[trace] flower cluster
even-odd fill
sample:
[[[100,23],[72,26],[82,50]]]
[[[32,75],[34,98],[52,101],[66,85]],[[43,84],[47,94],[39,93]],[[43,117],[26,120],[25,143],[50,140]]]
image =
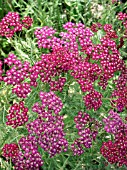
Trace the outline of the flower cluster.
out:
[[[2,80],[9,85],[14,85],[12,92],[21,98],[26,98],[27,96],[32,90],[31,86],[36,87],[38,86],[38,79],[44,83],[48,83],[50,87],[50,92],[40,92],[39,95],[41,101],[34,104],[32,108],[32,111],[37,113],[37,118],[26,125],[29,134],[25,137],[22,137],[17,144],[6,144],[3,148],[3,156],[8,160],[11,158],[16,170],[39,170],[43,163],[41,156],[42,155],[38,152],[39,146],[52,157],[68,150],[68,142],[65,138],[63,116],[60,115],[63,105],[61,99],[52,91],[58,91],[62,92],[64,85],[68,79],[63,76],[70,74],[79,84],[82,91],[86,95],[83,95],[84,104],[88,110],[92,109],[97,110],[102,106],[102,94],[94,89],[95,82],[105,90],[109,81],[117,71],[121,73],[116,81],[116,89],[112,92],[111,99],[111,104],[116,107],[119,112],[122,112],[124,108],[127,108],[127,69],[125,63],[120,57],[119,49],[124,44],[123,37],[121,37],[119,46],[117,46],[117,42],[118,36],[111,24],[102,25],[99,23],[93,24],[90,29],[81,23],[76,24],[71,22],[69,22],[63,25],[65,32],[58,33],[51,27],[36,28],[35,33],[39,48],[47,48],[50,53],[41,55],[40,60],[36,62],[31,66],[29,62],[22,63],[14,54],[9,54],[7,58],[5,58],[4,63],[8,65],[10,69],[2,76],[3,72],[2,67],[2,63],[0,60],[0,81]],[[119,166],[123,165],[127,165],[127,159],[126,155],[127,151],[127,124],[125,124],[117,113],[111,110],[108,117],[103,120],[105,131],[114,135],[114,142],[110,141],[102,143],[101,154],[111,163],[118,163]],[[75,156],[76,155],[80,155],[84,153],[84,148],[92,148],[92,142],[96,140],[99,129],[102,125],[88,114],[84,112],[80,111],[74,119],[79,137],[72,143],[71,148]],[[27,16],[21,21],[19,15],[15,12],[9,12],[2,20],[0,23],[0,35],[9,38],[13,36],[16,31],[21,31],[23,27],[28,29],[32,24],[33,20]],[[16,128],[25,124],[28,120],[28,110],[22,101],[18,104],[14,103],[11,107],[7,116],[7,120],[6,124]],[[123,23],[125,30],[124,35],[127,35],[127,14],[119,13],[118,18]],[[94,36],[99,29],[101,29],[103,33],[99,44],[94,44]]]
[[[58,114],[61,110],[63,106],[61,99],[58,98],[60,97],[58,97],[52,92],[47,92],[49,93],[44,92],[40,92],[40,98],[42,102],[42,107],[44,110],[47,106],[49,111],[54,111],[55,114]]]
[[[11,157],[11,159],[14,165],[15,170],[39,170],[42,165],[43,165],[43,161],[39,152],[38,153],[37,139],[33,136],[28,135],[27,137],[23,137],[19,140],[18,145],[14,143],[9,144],[5,144],[2,150],[4,158],[5,157],[8,161]]]
[[[114,81],[116,85],[116,88],[119,90],[121,90],[125,88],[126,86],[127,88],[127,69],[125,66],[124,68],[121,72],[121,73],[118,78],[118,79]]]
[[[23,63],[19,60],[17,58],[14,54],[10,54],[9,53],[8,58],[5,58],[4,63],[8,65],[9,66],[11,66],[10,70],[7,71],[5,76],[3,77],[3,81],[7,83],[7,84],[11,84],[15,87],[12,90],[13,93],[17,94],[18,97],[22,98],[26,98],[29,93],[31,92],[31,88],[29,83],[25,83],[25,82],[23,83],[24,79],[29,77],[30,63],[26,61]]]
[[[41,156],[39,152],[38,153],[37,139],[33,136],[28,135],[27,137],[22,137],[19,141],[19,145],[21,149],[20,150],[18,153],[18,155],[13,159],[12,160],[12,161],[14,164],[15,169],[17,170],[21,169],[19,170],[39,170],[42,165],[43,165],[43,161]]]
[[[115,98],[114,97],[117,99],[113,100],[112,101],[112,105],[116,107],[119,112],[122,112],[125,106],[126,109],[127,107],[127,86],[122,89],[120,90],[114,90],[112,94],[111,98]]]
[[[54,117],[50,117],[48,121],[45,124],[45,129],[41,135],[39,135],[38,142],[41,147],[47,152],[51,155],[49,156],[52,157],[56,155],[57,154],[61,153],[62,151],[66,152],[68,149],[68,143],[64,136],[65,136],[65,133],[63,131],[63,127],[59,127],[62,126],[64,125],[63,124],[62,117],[58,116],[57,115],[54,119]],[[50,126],[49,127],[47,126],[46,125],[46,124]],[[54,124],[57,123],[57,126]],[[60,125],[61,123],[62,125]]]
[[[103,119],[103,121],[105,125],[104,129],[105,129],[106,132],[111,133],[115,135],[118,133],[120,133],[123,129],[123,128],[125,125],[122,120],[121,118],[117,113],[117,112],[112,111],[114,110],[110,110],[109,115],[108,117]]]
[[[78,129],[78,133],[80,137],[74,141],[75,142],[71,145],[71,149],[73,150],[74,155],[82,155],[80,154],[84,153],[83,146],[87,148],[90,148],[92,145],[92,141],[95,140],[98,133],[98,130],[101,125],[99,122],[92,118],[86,113],[84,113],[80,111],[76,117],[75,116],[74,120],[76,124],[76,128]]]
[[[59,34],[62,38],[58,38],[53,35],[57,32],[56,31],[52,29],[54,28],[45,27],[41,29],[36,29],[35,34],[38,40],[39,47],[47,48],[51,48],[54,52],[50,54],[49,55],[53,64],[54,62],[63,69],[63,65],[64,67],[64,71],[66,67],[69,68],[65,70],[70,70],[72,70],[71,75],[77,80],[80,85],[83,92],[89,91],[93,90],[93,84],[95,80],[100,79],[99,85],[105,90],[108,84],[108,80],[113,77],[115,72],[117,71],[121,71],[123,68],[124,62],[120,59],[120,55],[117,49],[116,41],[115,43],[114,39],[119,38],[113,29],[111,24],[106,24],[103,26],[99,23],[96,24],[90,29],[84,27],[86,26],[80,23],[76,24],[69,22],[62,26],[68,31],[66,32],[62,32]],[[91,31],[92,29],[95,33],[98,29],[103,29],[104,33],[105,31],[105,36],[100,39],[100,44],[95,45],[90,38],[94,35]],[[65,54],[64,49],[65,47],[69,56],[73,56],[70,60],[75,61],[73,62],[69,62],[69,60],[67,61],[69,67],[67,67],[67,64],[63,64],[66,60],[64,59],[61,60],[62,62],[60,63],[61,56],[61,52],[62,50]],[[94,64],[90,62],[91,59],[99,62],[101,64]],[[81,52],[81,51],[85,54],[87,55],[85,59]],[[42,55],[43,60],[48,56],[44,54],[45,55]],[[71,59],[75,56],[77,56],[77,60]],[[59,54],[58,56],[59,60],[55,60],[58,59],[55,57],[57,57],[56,53]],[[78,47],[79,46],[81,47],[80,51]],[[68,56],[66,56],[67,60],[69,58]],[[48,81],[50,81],[50,78],[48,78]],[[53,89],[55,88],[50,88]]]
[[[0,35],[3,36],[8,37],[6,38],[11,38],[14,34],[16,32],[21,31],[23,27],[29,28],[31,25],[33,21],[30,17],[25,17],[24,20],[20,21],[20,17],[18,13],[14,12],[8,12],[8,14],[6,14],[6,15],[2,20],[0,23]]]
[[[94,23],[93,25],[92,23],[91,29],[93,32],[97,32],[98,30],[103,29],[106,34],[104,35],[109,38],[115,38],[113,39],[118,38],[117,34],[116,33],[113,29],[111,24],[106,24],[103,26],[102,24],[98,23]]]
[[[63,151],[67,151],[68,145],[68,143],[66,139],[64,138],[65,134],[63,131],[64,124],[63,121],[63,116],[58,115],[62,108],[62,103],[60,99],[52,92],[47,93],[45,92],[40,92],[40,98],[42,102],[42,105],[39,105],[39,103],[35,103],[32,109],[33,111],[38,113],[38,118],[28,124],[27,123],[27,128],[30,135],[34,135],[36,136],[38,140],[38,144],[47,152],[51,155],[49,156],[52,157],[57,154],[62,152]],[[52,114],[55,113],[55,116]]]
[[[126,39],[127,37],[126,38],[127,35],[127,14],[125,13],[120,12],[118,15],[118,19],[121,20],[125,30],[124,31],[124,35]]]
[[[27,96],[32,90],[29,83],[23,83],[21,84],[22,83],[18,84],[12,89],[12,93],[15,93],[18,97],[22,98],[26,98]]]
[[[67,23],[63,25],[63,27],[66,31],[67,29],[67,34],[66,32],[62,32],[60,33],[61,39],[65,41],[65,45],[64,46],[69,50],[71,54],[78,55],[80,55],[80,52],[78,46],[79,48],[79,43],[82,49],[82,46],[87,45],[90,43],[91,43],[90,37],[94,36],[93,35],[93,34],[88,27],[87,29],[84,24],[80,23],[75,24],[70,22],[67,22]]]
[[[123,69],[124,62],[120,58],[119,52],[118,52],[115,41],[111,39],[116,37],[116,35],[110,24],[106,24],[103,26],[99,24],[98,25],[99,28],[103,28],[106,33],[106,35],[100,40],[101,44],[95,45],[90,38],[93,34],[90,29],[86,28],[83,24],[80,23],[76,24],[69,22],[62,26],[68,31],[59,33],[61,38],[54,37],[56,31],[52,28],[48,27],[43,27],[41,30],[40,28],[35,31],[35,34],[38,40],[39,47],[47,48],[51,48],[52,52],[48,54],[41,54],[41,60],[37,62],[30,68],[27,62],[27,70],[25,74],[23,69],[23,68],[15,73],[13,73],[20,76],[13,76],[16,81],[23,81],[22,77],[29,77],[30,79],[29,90],[25,91],[24,98],[31,91],[30,86],[37,87],[37,78],[40,78],[41,81],[45,83],[49,83],[50,87],[50,90],[55,91],[62,91],[64,84],[66,81],[65,77],[61,77],[61,73],[70,71],[71,69],[71,74],[80,85],[82,91],[85,92],[89,91],[90,92],[94,90],[93,86],[96,79],[100,79],[99,85],[105,89],[108,84],[108,80],[113,77],[115,72]],[[15,83],[11,81],[12,79],[11,73],[15,68],[15,66],[7,72],[8,77],[4,77],[4,81],[14,85],[19,82]],[[16,65],[16,61],[13,63],[14,57],[10,58],[10,60],[5,59],[5,63],[9,63],[9,65],[14,64]],[[19,93],[17,89],[20,91],[23,86],[22,84],[18,84],[16,88],[13,89],[13,92]],[[91,59],[99,62],[100,64],[91,63]],[[87,55],[85,58],[81,53],[81,51]],[[18,97],[24,97],[21,93]],[[22,64],[17,62],[17,65]],[[81,48],[79,51],[79,44]],[[22,76],[20,73],[24,73]]]
[[[24,125],[28,120],[28,118],[27,111],[28,113],[28,108],[24,106],[24,102],[21,101],[19,104],[15,103],[10,107],[9,112],[9,113],[6,117],[8,121],[7,120],[6,124],[12,126],[14,128],[18,128],[16,127]]]
[[[105,36],[106,37],[110,39],[117,39],[118,37],[117,33],[115,32],[117,31],[114,31],[111,24],[105,24],[103,27],[103,29],[105,32],[106,33]]]
[[[93,32],[97,32],[98,30],[102,28],[102,24],[98,23],[94,23],[93,25],[92,23],[91,29]]]
[[[118,37],[117,33],[114,31],[111,24],[106,24],[103,26],[98,23],[97,24],[93,24],[91,29],[95,32],[99,31],[97,30],[99,29],[103,29],[105,35],[100,39],[101,44],[96,44],[98,45],[93,44],[88,48],[83,50],[85,50],[85,53],[89,54],[92,58],[93,60],[101,62],[100,63],[101,68],[102,72],[102,73],[100,76],[100,80],[99,85],[102,86],[103,89],[107,89],[106,88],[108,84],[108,80],[113,77],[115,72],[118,71],[122,71],[122,70],[124,67],[124,63],[122,59],[120,59],[120,55],[118,49],[121,48],[121,43],[120,46],[117,46],[115,41]]]
[[[9,54],[7,58],[4,59],[4,63],[8,65],[9,66],[11,66],[10,71],[9,69],[6,73],[6,76],[3,77],[3,81],[7,83],[8,84],[10,84],[15,85],[20,83],[24,81],[25,78],[28,78],[29,74],[30,63],[26,61],[23,63],[19,60],[17,58],[14,54],[10,53],[12,54]]]
[[[118,12],[118,19],[122,21],[126,20],[127,18],[127,14],[125,13],[120,12],[119,14]]]
[[[22,23],[21,25],[19,14],[15,12],[9,12],[2,20],[0,23],[0,35],[3,36],[7,36],[5,37],[9,38],[13,36],[15,32],[23,30],[22,29]]]
[[[24,17],[24,19],[22,21],[23,25],[22,23],[23,27],[24,27],[28,29],[28,28],[32,26],[33,20],[33,19],[28,16]]]
[[[37,28],[34,34],[35,34],[35,35],[38,40],[38,47],[41,48],[41,47],[46,48],[51,48],[51,46],[53,42],[52,40],[51,40],[56,31],[51,27],[50,28],[47,26],[42,27],[44,28]]]
[[[63,28],[67,30],[67,32],[62,32],[59,34],[61,38],[58,38],[53,35],[57,32],[51,27],[44,27],[40,29],[41,28],[36,29],[35,33],[36,37],[38,40],[38,44],[39,48],[44,47],[42,48],[47,48],[51,49],[64,47],[73,55],[79,54],[78,47],[78,42],[76,40],[78,37],[80,44],[83,44],[86,39],[88,40],[93,34],[92,33],[89,28],[85,28],[85,25],[81,23],[76,24],[69,22],[65,24],[64,23]]]
[[[127,167],[127,160],[126,156],[127,150],[127,130],[126,128],[126,133],[124,134],[125,133],[120,133],[118,134],[116,139],[115,142],[110,141],[106,142],[104,142],[100,150],[101,154],[107,159],[109,163],[114,164],[114,163],[118,164],[118,166],[126,165]]]
[[[58,75],[63,72],[66,72],[71,69],[72,65],[72,63],[73,65],[75,61],[76,63],[76,57],[74,58],[71,56],[70,55],[66,49],[64,48],[56,48],[56,50],[55,48],[51,54],[50,53],[48,54],[44,54],[41,56],[42,60],[46,63],[48,67],[46,68],[48,69],[49,68],[49,64],[53,70],[52,71],[52,75],[53,73],[52,77],[54,75]],[[47,71],[49,71],[47,70],[45,70]]]
[[[57,81],[51,80],[49,84],[50,86],[50,90],[53,91],[58,91],[62,92],[64,84],[65,84],[66,80],[66,78],[62,77],[60,77]]]
[[[42,54],[41,59],[41,60],[37,62],[29,69],[30,73],[30,85],[35,86],[37,85],[36,79],[39,77],[40,77],[40,80],[44,83],[49,83],[51,89],[49,89],[54,91],[58,90],[61,91],[63,88],[64,84],[66,81],[65,77],[61,77],[61,73],[65,72],[65,73],[72,68],[73,65],[78,62],[78,58],[76,56],[74,57],[70,56],[66,49],[62,47],[63,48],[57,48],[52,50],[54,51],[48,54]],[[60,77],[59,79],[55,80],[58,76]]]
[[[124,123],[118,114],[118,113],[111,110],[109,113],[110,115],[102,121],[105,123],[105,130],[109,133],[114,134],[115,138],[114,142],[110,141],[106,142],[103,143],[101,149],[100,148],[101,153],[111,164],[116,163],[120,166],[125,165],[127,166],[127,160],[126,156],[127,148],[127,124]]]
[[[100,77],[100,81],[99,85],[103,87],[103,89],[105,89],[107,84],[108,80],[113,77],[115,72],[117,71],[121,71],[123,67],[123,63],[124,63],[120,57],[119,53],[116,46],[115,42],[111,40],[108,38],[103,38],[102,40],[101,38],[102,44],[102,46],[97,46],[97,48],[94,48],[94,53],[93,58],[94,60],[98,60],[99,58],[102,69],[103,75],[102,73]],[[112,54],[109,53],[112,52]],[[112,49],[107,49],[110,48]],[[99,56],[98,54],[99,52]]]
[[[100,107],[102,104],[102,94],[94,90],[90,92],[90,93],[83,97],[85,104],[86,108],[90,110],[90,109],[94,108],[95,111],[100,108]]]
[[[72,70],[71,74],[77,81],[80,85],[81,89],[83,92],[92,91],[93,89],[93,82],[98,79],[99,75],[101,74],[101,70],[97,64],[87,63],[89,62],[83,61],[85,62],[80,61],[75,67],[74,65],[73,72]]]
[[[121,73],[118,78],[119,79],[115,81],[116,85],[116,89],[112,92],[111,99],[112,99],[111,101],[113,106],[115,106],[119,112],[122,112],[125,106],[126,109],[127,107],[127,69],[125,66],[122,71],[121,72]]]
[[[12,159],[18,156],[19,150],[19,148],[17,144],[13,143],[9,144],[5,144],[3,148],[2,147],[2,152],[3,154],[2,155],[7,159],[5,160],[9,160],[11,158]]]
[[[50,157],[52,157],[57,154],[62,152],[63,151],[67,151],[68,145],[68,143],[66,139],[64,138],[65,134],[63,131],[64,124],[63,121],[63,116],[58,115],[62,108],[62,103],[60,99],[52,92],[47,93],[45,92],[40,92],[40,98],[42,102],[42,105],[39,105],[39,103],[35,103],[32,109],[33,111],[38,113],[38,118],[28,124],[27,123],[27,128],[30,135],[36,135],[36,136],[38,140],[38,144],[46,151],[50,154]],[[53,113],[55,113],[55,117],[54,115]]]
[[[10,54],[9,53],[8,58],[6,58],[4,62],[9,66],[11,66],[10,70],[7,71],[5,76],[3,77],[3,81],[7,83],[7,84],[11,84],[14,86],[15,86],[12,91],[17,94],[18,97],[26,98],[28,93],[32,92],[31,91],[31,86],[37,87],[37,78],[40,77],[40,80],[45,83],[49,83],[51,90],[55,91],[57,90],[62,91],[65,81],[66,83],[66,78],[62,77],[57,80],[55,80],[55,77],[59,77],[62,72],[66,72],[70,69],[71,69],[74,64],[75,63],[76,63],[78,59],[76,57],[74,58],[69,56],[69,53],[64,49],[66,48],[62,48],[60,49],[54,49],[54,51],[50,54],[43,54],[41,57],[42,59],[34,64],[34,65],[30,67],[30,63],[29,62],[25,62],[23,63],[19,60],[17,58],[14,54]],[[24,82],[25,78],[30,78],[30,83],[28,83]]]

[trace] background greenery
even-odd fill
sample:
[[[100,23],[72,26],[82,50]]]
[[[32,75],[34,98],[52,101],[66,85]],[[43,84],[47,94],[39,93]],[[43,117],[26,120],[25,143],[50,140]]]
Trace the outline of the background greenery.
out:
[[[0,20],[10,11],[14,11],[19,13],[22,18],[28,15],[33,18],[34,22],[32,26],[29,30],[23,30],[22,32],[15,34],[13,38],[9,39],[3,38],[5,37],[0,37],[0,60],[4,60],[8,55],[8,53],[12,52],[16,54],[21,61],[28,61],[33,64],[37,61],[44,50],[42,49],[38,49],[35,37],[34,36],[34,32],[36,28],[46,26],[51,26],[59,32],[63,31],[62,25],[69,21],[77,23],[77,22],[81,22],[90,27],[92,23],[99,22],[103,24],[111,23],[118,34],[121,34],[118,29],[120,25],[116,18],[117,13],[121,11],[126,12],[127,3],[122,3],[118,2],[115,6],[110,0],[26,0],[28,1],[20,0],[0,0]],[[102,130],[100,130],[97,140],[90,149],[85,149],[85,153],[81,156],[74,156],[70,150],[63,154],[57,155],[53,158],[49,158],[49,155],[41,149],[42,157],[44,161],[43,170],[102,170],[119,169],[114,165],[105,165],[105,160],[100,154],[99,150],[103,141],[109,140],[112,137]],[[5,125],[6,121],[6,116],[8,112],[9,108],[14,102],[18,102],[20,100],[11,91],[11,85],[7,86],[2,82],[0,85],[0,169],[5,170],[9,170],[13,169],[13,165],[5,161],[1,154],[1,150],[5,143],[17,142],[22,136],[27,134],[25,126],[19,127],[15,129]],[[78,84],[77,84],[70,75],[62,93],[56,93],[62,100],[64,104],[64,107],[61,114],[65,116],[64,122],[65,124],[65,130],[66,136],[70,144],[77,138],[77,132],[73,119],[81,109],[83,112],[85,109],[84,104],[82,100],[82,96],[81,91]],[[35,119],[36,114],[31,111],[31,107],[34,103],[38,101],[38,92],[43,89],[45,92],[47,87],[38,80],[39,84],[38,88],[34,88],[32,92],[29,96],[25,101],[25,105],[29,108],[29,121],[33,120],[33,113]],[[110,109],[110,104],[108,100],[103,99],[105,104],[97,111],[93,113],[93,110],[85,111],[93,117],[97,117],[101,121],[103,117],[107,114]],[[111,81],[108,86],[106,91],[103,91],[105,98],[109,98],[111,89],[113,88]],[[127,43],[126,43],[121,51],[121,55],[126,63],[127,49]],[[125,170],[127,167],[122,167],[118,170]],[[4,65],[4,70],[7,71],[8,67]],[[98,87],[96,87],[98,91],[102,90]],[[97,36],[96,42],[100,35]],[[123,112],[122,114],[124,115],[127,113]]]

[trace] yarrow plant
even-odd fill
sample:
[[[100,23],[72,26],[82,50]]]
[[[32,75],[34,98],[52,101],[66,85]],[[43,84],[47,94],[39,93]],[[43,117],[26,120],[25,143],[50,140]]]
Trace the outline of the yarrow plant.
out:
[[[11,107],[9,111],[9,113],[6,118],[7,118],[8,121],[6,123],[7,125],[11,125],[14,129],[15,128],[22,125],[26,122],[28,121],[28,117],[27,112],[28,112],[28,108],[24,107],[24,104],[21,100],[18,106],[17,102],[16,104],[15,102]]]
[[[0,81],[4,84],[12,89],[11,93],[17,97],[18,101],[13,103],[7,111],[6,120],[6,125],[17,131],[24,127],[28,133],[15,142],[7,143],[2,147],[2,155],[7,161],[11,160],[16,170],[38,170],[45,165],[45,157],[43,153],[48,154],[51,159],[63,154],[70,154],[77,156],[85,155],[93,147],[99,143],[101,157],[106,159],[111,164],[115,164],[118,166],[127,166],[127,130],[126,115],[124,114],[127,110],[127,69],[126,62],[122,59],[120,49],[124,46],[124,41],[127,37],[127,14],[120,12],[116,18],[122,23],[123,34],[119,37],[117,30],[113,29],[113,25],[109,24],[94,23],[89,28],[80,22],[78,23],[68,22],[63,25],[63,31],[59,33],[54,28],[46,26],[40,28],[36,28],[34,32],[39,50],[47,51],[41,54],[39,59],[33,62],[21,60],[20,56],[12,52],[8,54],[4,61],[0,61]],[[16,32],[22,31],[23,27],[27,29],[32,26],[33,19],[28,16],[21,20],[19,14],[15,12],[10,12],[0,21],[0,35],[5,37],[11,39]],[[70,98],[72,92],[75,95],[79,95],[81,106],[74,110],[74,114],[68,113],[72,107],[68,104],[74,99]],[[94,43],[99,31],[102,33],[98,43]],[[72,121],[68,122],[73,124],[73,128],[69,129],[70,125],[66,123],[70,116]],[[36,101],[34,100],[35,96],[32,96],[34,91],[38,92]],[[33,104],[28,106],[30,96],[33,100]],[[7,65],[9,70],[5,71],[3,68],[3,65]],[[102,131],[106,137],[100,139]],[[78,84],[78,92],[74,88]],[[69,137],[68,130],[73,137]],[[108,101],[108,109],[106,106],[106,101]],[[77,105],[75,104],[73,105],[74,109]],[[111,138],[108,142],[106,138]],[[66,98],[69,98],[68,102]]]
[[[21,31],[23,27],[28,28],[32,25],[33,19],[28,16],[26,16],[21,22],[19,14],[15,12],[9,12],[2,20],[0,23],[0,35],[3,36],[8,37],[6,38],[11,38],[14,34],[16,32]]]
[[[122,166],[123,164],[127,166],[127,160],[126,156],[127,148],[127,124],[124,123],[118,114],[118,113],[112,110],[109,112],[110,116],[109,116],[102,121],[105,123],[105,127],[104,127],[107,132],[113,134],[115,138],[115,140],[114,142],[109,140],[108,142],[104,142],[100,150],[102,154],[111,164],[116,163],[119,165],[117,166]]]
[[[92,140],[95,140],[98,133],[98,128],[102,125],[94,119],[90,117],[87,113],[82,113],[81,111],[77,114],[79,115],[75,117],[74,120],[76,124],[76,128],[78,129],[78,133],[80,137],[81,138],[76,139],[72,145],[71,146],[72,149],[74,153],[74,155],[79,155],[83,153],[84,151],[82,146],[86,147],[87,148],[91,148],[92,146]]]

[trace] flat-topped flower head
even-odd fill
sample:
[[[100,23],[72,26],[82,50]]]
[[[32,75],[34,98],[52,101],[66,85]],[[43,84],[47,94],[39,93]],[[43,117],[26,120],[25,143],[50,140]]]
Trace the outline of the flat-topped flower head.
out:
[[[14,34],[16,32],[22,31],[22,29],[23,27],[28,28],[32,25],[33,20],[28,16],[25,17],[24,20],[21,21],[19,14],[16,12],[8,12],[8,14],[6,14],[4,18],[1,20],[0,25],[0,36],[5,36],[7,38],[11,38]]]
[[[19,104],[15,103],[10,107],[9,112],[9,113],[6,117],[8,121],[7,120],[6,125],[12,126],[14,128],[18,128],[16,127],[24,125],[28,120],[28,118],[27,111],[28,113],[28,108],[24,106],[24,102],[21,101]]]

